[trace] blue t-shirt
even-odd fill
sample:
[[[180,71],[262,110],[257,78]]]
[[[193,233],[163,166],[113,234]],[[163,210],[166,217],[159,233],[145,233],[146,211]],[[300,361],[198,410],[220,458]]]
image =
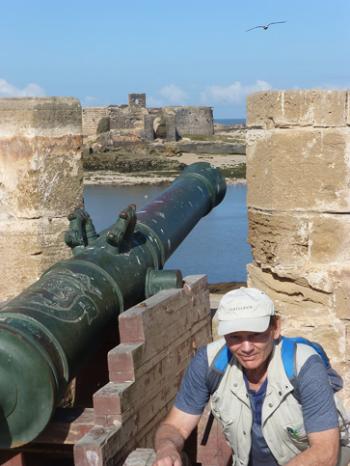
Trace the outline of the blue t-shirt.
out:
[[[303,365],[297,377],[298,399],[302,407],[304,422],[306,433],[318,432],[338,427],[338,418],[333,395],[333,391],[328,380],[328,375],[321,358],[317,355],[312,355]],[[186,413],[198,415],[202,413],[210,397],[210,391],[207,385],[208,361],[206,347],[202,347],[197,352],[187,368],[175,401],[175,406]],[[257,392],[248,389],[253,414],[252,443],[249,466],[277,466],[278,464],[269,449],[262,434],[261,423],[261,411],[267,385],[267,379]]]
[[[268,380],[266,379],[257,391],[249,389],[246,377],[244,377],[248,393],[253,414],[253,423],[251,433],[252,446],[251,447],[249,462],[249,466],[278,466],[278,464],[271,452],[263,436],[261,424],[261,419],[262,407],[266,392],[267,384]]]

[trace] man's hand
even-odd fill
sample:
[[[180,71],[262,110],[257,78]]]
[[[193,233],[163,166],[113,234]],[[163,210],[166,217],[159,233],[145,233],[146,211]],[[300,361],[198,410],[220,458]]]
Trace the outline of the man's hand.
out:
[[[173,407],[168,415],[156,432],[155,441],[156,459],[153,466],[182,466],[181,452],[183,448],[185,440],[188,438],[192,431],[197,425],[201,415],[192,415]]]
[[[156,458],[153,466],[182,466],[182,462],[181,455],[174,446],[169,445],[157,451]]]

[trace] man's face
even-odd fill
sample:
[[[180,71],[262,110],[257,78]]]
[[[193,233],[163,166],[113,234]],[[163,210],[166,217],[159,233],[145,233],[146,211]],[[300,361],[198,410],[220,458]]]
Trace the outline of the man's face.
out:
[[[266,331],[261,333],[248,332],[244,331],[240,332],[236,332],[225,335],[226,342],[230,350],[244,369],[250,370],[261,369],[266,363],[273,349],[274,340],[280,337],[280,325],[278,319],[275,325],[270,325]]]

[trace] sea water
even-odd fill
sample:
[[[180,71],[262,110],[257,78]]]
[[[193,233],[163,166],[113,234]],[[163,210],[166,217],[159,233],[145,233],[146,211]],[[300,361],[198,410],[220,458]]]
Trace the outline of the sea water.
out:
[[[251,260],[250,248],[247,242],[247,231],[246,184],[237,184],[228,186],[226,195],[221,204],[214,209],[199,222],[165,264],[165,269],[180,269],[184,276],[191,274],[206,274],[210,283],[238,281],[246,281],[246,266]],[[129,204],[134,202],[139,210],[167,187],[163,186],[101,186],[87,185],[84,190],[85,208],[90,214],[98,232],[112,225],[118,216],[119,212]]]

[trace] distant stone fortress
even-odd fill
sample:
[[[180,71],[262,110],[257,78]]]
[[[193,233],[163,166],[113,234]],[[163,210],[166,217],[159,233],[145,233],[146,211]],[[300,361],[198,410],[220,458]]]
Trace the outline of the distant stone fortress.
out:
[[[111,130],[123,133],[135,133],[147,140],[151,140],[158,138],[169,140],[175,140],[188,135],[210,136],[214,134],[213,112],[211,107],[181,106],[177,106],[157,108],[146,108],[146,93],[132,93],[128,95],[128,104],[118,105],[110,105],[106,107],[84,107],[82,113],[82,124],[84,137],[92,137]]]

